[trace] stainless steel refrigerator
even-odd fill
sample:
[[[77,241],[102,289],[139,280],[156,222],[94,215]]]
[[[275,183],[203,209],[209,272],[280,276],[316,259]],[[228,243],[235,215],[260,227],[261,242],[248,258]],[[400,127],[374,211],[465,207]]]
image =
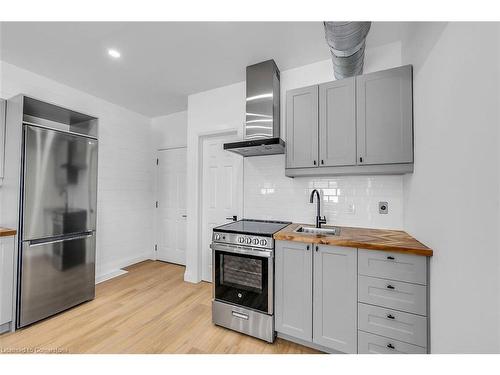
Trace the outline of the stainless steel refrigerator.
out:
[[[18,274],[17,319],[17,327],[23,327],[84,302],[93,299],[95,295],[95,248],[98,142],[95,138],[64,131],[24,124],[23,129],[23,140],[21,190],[21,239]]]

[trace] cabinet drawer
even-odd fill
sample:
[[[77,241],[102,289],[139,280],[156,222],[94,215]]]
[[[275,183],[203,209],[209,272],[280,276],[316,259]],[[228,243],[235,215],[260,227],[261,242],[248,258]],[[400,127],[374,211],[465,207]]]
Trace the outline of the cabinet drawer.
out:
[[[374,305],[390,308],[421,315],[427,315],[427,287],[422,285],[413,284],[365,276],[358,276],[358,301]]]
[[[358,329],[363,331],[372,333],[423,347],[427,347],[427,318],[413,314],[405,313],[394,310],[358,303]]]
[[[358,249],[358,273],[362,275],[378,277],[426,285],[427,281],[426,272],[426,257],[422,256],[379,251]]]
[[[365,332],[358,331],[358,354],[426,354],[426,349],[422,347],[410,344]]]

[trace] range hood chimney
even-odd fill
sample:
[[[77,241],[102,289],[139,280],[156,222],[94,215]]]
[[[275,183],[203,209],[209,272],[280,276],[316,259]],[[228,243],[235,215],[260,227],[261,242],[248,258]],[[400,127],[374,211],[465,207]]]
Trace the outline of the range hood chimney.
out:
[[[324,22],[325,36],[326,40],[331,52],[335,78],[340,79],[362,74],[363,72],[365,45],[366,38],[371,26],[371,22]]]
[[[244,141],[228,143],[224,144],[224,149],[241,155],[245,157],[250,156],[256,156],[280,154],[284,154],[285,143],[280,137],[280,73],[274,60],[269,60],[246,67],[246,120],[244,128]]]

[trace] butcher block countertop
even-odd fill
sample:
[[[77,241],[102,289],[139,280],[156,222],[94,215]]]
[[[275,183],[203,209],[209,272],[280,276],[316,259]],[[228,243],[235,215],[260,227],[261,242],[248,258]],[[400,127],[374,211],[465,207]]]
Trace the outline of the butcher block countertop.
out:
[[[340,229],[340,235],[325,235],[302,233],[293,232],[300,226],[314,226],[305,224],[297,224],[293,223],[273,235],[275,240],[295,241],[306,243],[313,243],[376,250],[387,251],[425,256],[433,256],[433,251],[403,231],[396,230],[374,229],[336,226]],[[330,226],[323,226],[324,229]]]
[[[16,235],[17,231],[13,229],[6,228],[0,227],[0,237],[5,237],[12,236]]]

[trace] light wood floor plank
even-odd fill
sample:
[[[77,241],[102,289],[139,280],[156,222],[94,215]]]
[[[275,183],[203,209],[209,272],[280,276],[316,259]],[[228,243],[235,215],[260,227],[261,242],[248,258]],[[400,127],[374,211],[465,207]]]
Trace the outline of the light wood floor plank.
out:
[[[57,349],[61,352],[72,353],[174,353],[178,354],[241,353],[266,354],[279,353],[319,353],[314,350],[280,339],[272,344],[213,325],[211,321],[211,283],[190,284],[183,281],[184,267],[161,262],[145,261],[127,268],[128,273],[97,285],[95,299],[39,323],[12,333],[0,336],[0,352],[33,351],[49,352]]]

